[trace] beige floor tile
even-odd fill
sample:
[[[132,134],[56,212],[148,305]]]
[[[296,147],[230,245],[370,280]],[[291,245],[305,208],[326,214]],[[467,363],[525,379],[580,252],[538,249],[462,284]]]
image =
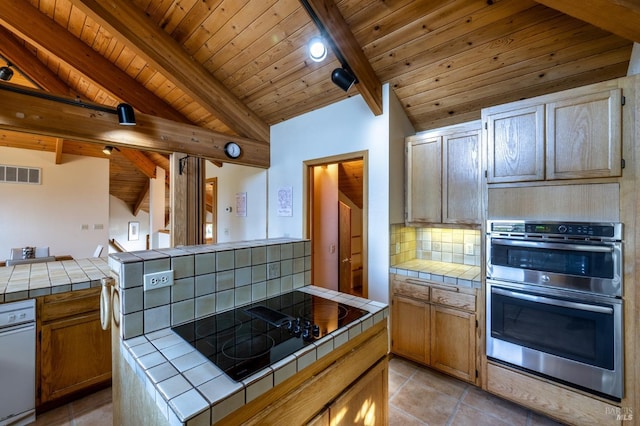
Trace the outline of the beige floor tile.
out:
[[[409,377],[415,373],[420,367],[410,361],[397,357],[392,357],[389,362],[389,370],[394,372],[405,377]]]
[[[507,423],[514,426],[526,426],[527,422],[528,410],[525,409],[515,404],[492,395],[477,388],[470,386],[462,401],[465,404],[484,412],[490,413]]]
[[[390,397],[405,383],[409,380],[406,376],[399,374],[392,370],[389,370],[388,379],[388,392]]]
[[[412,376],[410,380],[420,384],[434,389],[449,396],[459,399],[465,390],[469,385],[463,382],[432,370],[426,368],[419,370]]]
[[[389,409],[389,426],[422,426],[427,424],[409,415],[403,411],[394,407],[390,406]]]
[[[413,416],[426,422],[431,426],[440,425],[446,425],[458,401],[457,399],[439,392],[430,387],[424,386],[413,381],[409,380],[390,400],[390,404],[396,408],[400,409]]]
[[[466,425],[481,426],[511,426],[511,424],[500,419],[492,414],[485,412],[464,404],[460,404],[451,422],[451,425],[457,425],[462,426]]]

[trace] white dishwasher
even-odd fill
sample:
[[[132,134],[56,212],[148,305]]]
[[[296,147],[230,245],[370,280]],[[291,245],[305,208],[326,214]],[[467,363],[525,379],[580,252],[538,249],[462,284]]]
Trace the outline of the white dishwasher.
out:
[[[36,359],[35,348],[36,344],[35,319],[35,299],[0,304],[0,426],[11,425],[26,425],[35,421],[35,381]]]

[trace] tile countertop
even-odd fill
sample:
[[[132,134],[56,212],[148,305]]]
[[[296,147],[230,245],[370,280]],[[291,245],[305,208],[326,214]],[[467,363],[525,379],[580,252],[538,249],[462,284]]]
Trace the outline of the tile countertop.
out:
[[[100,278],[112,275],[106,258],[88,258],[81,259],[46,262],[0,267],[0,303],[5,303],[65,292],[101,286]]]
[[[481,268],[477,266],[429,260],[414,259],[409,261],[394,265],[390,267],[390,273],[414,277],[441,283],[446,284],[472,288],[480,288],[481,284]]]
[[[295,353],[239,382],[233,381],[213,363],[169,328],[121,341],[121,353],[143,384],[169,423],[193,425],[215,423],[263,394],[370,327],[388,317],[388,305],[311,285],[296,289],[334,300],[369,311],[367,315],[301,349]]]

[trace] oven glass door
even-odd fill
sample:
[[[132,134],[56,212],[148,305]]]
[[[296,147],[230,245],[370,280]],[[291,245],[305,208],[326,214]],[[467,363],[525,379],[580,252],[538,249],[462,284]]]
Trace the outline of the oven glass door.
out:
[[[543,296],[538,294],[494,286],[491,291],[491,336],[516,345],[613,371],[615,358],[614,341],[614,310],[612,306],[572,301],[563,298]]]
[[[615,266],[615,255],[614,244],[559,243],[555,242],[540,242],[510,239],[492,238],[491,243],[491,254],[490,263],[494,266],[500,266],[591,278],[613,279],[617,272]]]

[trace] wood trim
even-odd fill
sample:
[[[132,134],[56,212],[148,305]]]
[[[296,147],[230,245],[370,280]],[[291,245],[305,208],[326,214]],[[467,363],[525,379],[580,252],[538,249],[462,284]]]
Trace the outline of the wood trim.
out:
[[[303,424],[314,416],[343,392],[342,391],[381,359],[385,364],[388,350],[387,321],[381,321],[356,337],[274,388],[262,396],[245,405],[240,409],[223,419],[220,424],[226,425],[249,424]]]
[[[201,65],[194,61],[180,45],[146,16],[131,2],[111,2],[108,6],[94,0],[71,0],[72,4],[80,9],[144,58],[163,74],[172,77],[172,82],[200,103],[203,107],[216,116],[230,128],[245,136],[268,142],[270,138],[270,127]]]
[[[55,164],[58,164],[57,165],[62,163],[62,159],[64,140],[61,138],[56,138],[55,155]]]
[[[521,373],[493,363],[487,363],[487,390],[501,397],[537,411],[540,411],[551,417],[570,424],[583,425],[610,425],[622,423],[616,420],[617,406],[592,397],[584,395],[556,384]]]

